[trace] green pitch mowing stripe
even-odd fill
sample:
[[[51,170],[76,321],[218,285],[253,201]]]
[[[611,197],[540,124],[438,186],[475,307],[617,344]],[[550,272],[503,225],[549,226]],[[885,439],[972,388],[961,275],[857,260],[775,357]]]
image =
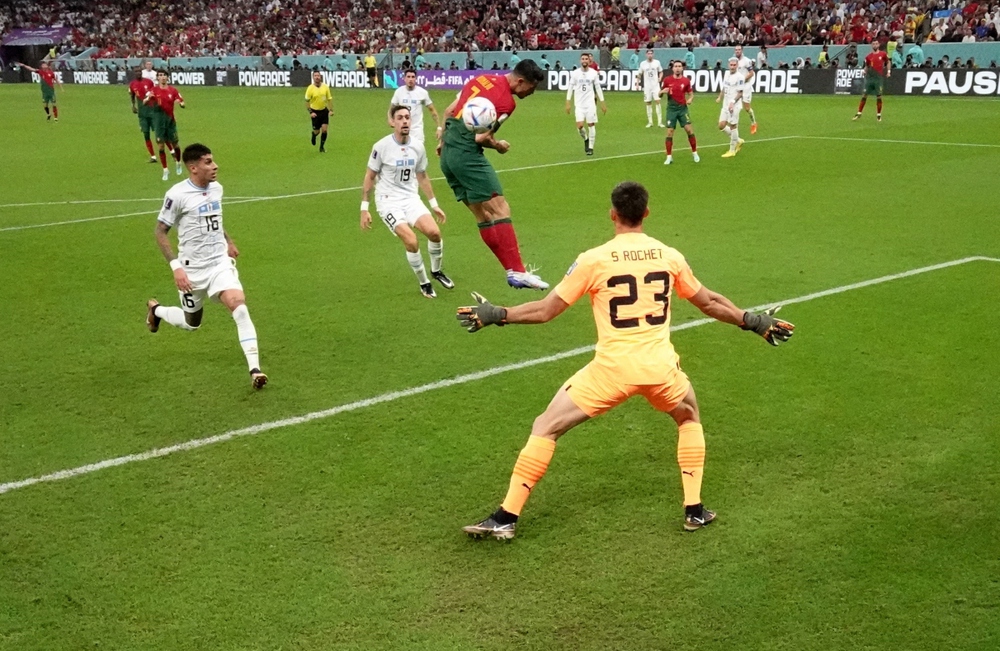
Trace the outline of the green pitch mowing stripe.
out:
[[[373,397],[324,410],[260,424],[145,452],[118,457],[36,477],[0,484],[0,494],[41,483],[58,481],[92,473],[104,469],[152,459],[192,450],[246,436],[252,436],[276,429],[302,424],[436,390],[464,384],[506,373],[589,353],[595,349],[593,345],[572,349],[551,355],[488,369]],[[841,286],[793,298],[762,304],[747,309],[760,310],[777,305],[787,305],[805,302],[977,261],[1000,262],[1000,259],[978,256],[972,256]],[[714,318],[703,318],[670,327],[672,332],[684,330],[715,322]]]

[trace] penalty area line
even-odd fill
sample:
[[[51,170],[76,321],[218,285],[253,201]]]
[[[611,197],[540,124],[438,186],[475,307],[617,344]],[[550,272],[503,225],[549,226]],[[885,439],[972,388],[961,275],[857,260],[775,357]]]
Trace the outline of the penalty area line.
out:
[[[588,345],[545,356],[483,370],[383,394],[322,410],[232,430],[212,436],[192,440],[143,452],[121,456],[47,474],[0,484],[0,495],[38,484],[59,481],[93,473],[105,469],[153,459],[229,441],[238,438],[258,435],[269,431],[312,422],[437,390],[469,383],[499,375],[590,353],[596,347]],[[787,305],[801,303],[977,261],[1000,262],[1000,258],[972,256],[840,286],[800,296],[753,306],[749,310],[761,310],[777,305]],[[672,333],[714,323],[714,319],[702,318],[670,327]]]

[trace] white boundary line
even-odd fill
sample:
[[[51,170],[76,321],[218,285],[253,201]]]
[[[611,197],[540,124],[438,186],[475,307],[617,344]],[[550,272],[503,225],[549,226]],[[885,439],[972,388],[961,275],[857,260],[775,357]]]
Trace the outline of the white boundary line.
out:
[[[796,138],[818,140],[876,143],[905,144],[936,146],[980,147],[983,148],[1000,148],[1000,144],[969,143],[955,142],[922,141],[891,139],[862,138],[856,137],[813,136],[812,136],[796,136]]]
[[[593,345],[568,350],[555,354],[492,368],[397,391],[381,394],[373,397],[302,415],[263,423],[144,452],[117,457],[48,474],[0,484],[0,494],[42,483],[58,481],[92,473],[104,469],[152,459],[220,443],[241,437],[257,435],[268,431],[315,421],[440,389],[456,386],[514,371],[585,354],[595,350]],[[781,301],[766,303],[748,309],[759,310],[773,306],[801,303],[854,290],[977,261],[1000,262],[1000,258],[972,256],[836,287]],[[703,318],[670,327],[672,332],[689,329],[715,322],[714,318]]]
[[[48,206],[67,205],[102,204],[107,203],[128,203],[151,202],[160,202],[164,199],[160,197],[158,198],[107,199],[79,200],[69,200],[42,202],[16,203],[0,204],[0,209],[6,208]],[[231,197],[231,199],[256,199],[260,197]]]
[[[664,153],[660,149],[653,151],[598,157],[496,170],[498,174],[503,173],[534,170],[554,167],[645,156]],[[6,227],[0,228],[0,233],[26,230],[131,217],[158,214],[157,210],[128,213],[106,216]],[[327,194],[361,190],[361,186],[348,187],[260,197],[239,197],[226,200],[224,205],[235,205],[245,203],[280,200]],[[753,140],[758,143],[779,141],[799,138],[801,136],[780,136],[778,137],[757,139]],[[728,143],[715,143],[707,145],[703,145],[698,149],[704,149],[728,146]],[[431,181],[442,181],[444,177],[434,177]]]

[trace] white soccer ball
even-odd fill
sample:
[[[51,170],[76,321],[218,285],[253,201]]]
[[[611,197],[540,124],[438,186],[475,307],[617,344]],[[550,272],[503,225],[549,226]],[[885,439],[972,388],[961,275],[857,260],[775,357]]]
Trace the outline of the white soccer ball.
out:
[[[492,102],[485,98],[479,97],[475,97],[468,100],[465,104],[462,111],[462,118],[467,128],[476,133],[484,133],[490,131],[497,118],[496,108]]]

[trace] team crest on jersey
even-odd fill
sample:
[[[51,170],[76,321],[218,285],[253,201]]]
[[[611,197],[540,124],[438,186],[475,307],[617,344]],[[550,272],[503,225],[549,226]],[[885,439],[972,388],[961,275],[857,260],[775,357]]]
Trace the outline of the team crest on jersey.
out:
[[[372,159],[376,159],[378,154],[376,150],[373,150],[372,155]]]
[[[165,199],[164,209],[167,210],[171,209],[173,204],[173,200],[169,197]]]
[[[221,201],[208,201],[198,207],[198,212],[201,214],[212,211],[217,212],[221,210]]]
[[[568,276],[574,271],[578,264],[578,262],[574,261],[568,269],[565,275]]]

